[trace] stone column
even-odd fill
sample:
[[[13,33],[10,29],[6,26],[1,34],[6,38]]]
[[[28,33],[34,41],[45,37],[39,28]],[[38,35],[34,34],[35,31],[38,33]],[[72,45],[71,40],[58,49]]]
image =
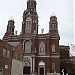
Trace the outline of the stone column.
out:
[[[33,57],[33,73],[35,70],[35,57]]]
[[[32,59],[32,75],[35,75],[35,58],[33,54]]]

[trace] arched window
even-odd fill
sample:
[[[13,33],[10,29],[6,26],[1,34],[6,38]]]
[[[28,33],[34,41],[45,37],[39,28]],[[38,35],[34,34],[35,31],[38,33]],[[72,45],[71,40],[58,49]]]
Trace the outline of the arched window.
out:
[[[26,28],[25,26],[26,33],[30,33],[31,32],[32,20],[32,19],[29,15],[26,19]]]
[[[55,70],[55,63],[52,63],[52,70],[56,71]]]
[[[52,52],[55,52],[55,45],[53,43],[52,48]]]
[[[6,57],[6,49],[3,49],[3,57]]]
[[[10,50],[8,50],[7,53],[7,58],[11,57],[10,56]]]
[[[31,42],[30,41],[26,41],[25,43],[25,47],[24,50],[25,48],[25,53],[31,53]]]
[[[55,24],[52,24],[52,28],[55,28]]]
[[[40,42],[39,47],[39,54],[43,55],[44,53],[45,55],[45,43],[44,42]]]

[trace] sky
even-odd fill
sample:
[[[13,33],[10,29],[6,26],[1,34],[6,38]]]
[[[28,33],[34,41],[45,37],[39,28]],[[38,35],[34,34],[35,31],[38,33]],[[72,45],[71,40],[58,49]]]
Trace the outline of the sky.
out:
[[[54,11],[54,13],[57,17],[58,22],[58,26],[60,38],[60,45],[68,45],[75,44],[74,37],[75,33],[74,32],[74,0],[36,0],[37,4],[37,11],[39,18],[39,24],[38,22],[39,26],[39,33],[41,33],[41,29],[43,28],[44,29],[44,33],[48,33],[49,29],[49,24],[50,18],[53,13]],[[11,17],[12,15],[15,22],[15,30],[19,31],[18,32],[18,34],[20,34],[22,25],[22,18],[24,10],[26,10],[27,4],[26,5],[27,1],[28,0],[0,0],[0,38],[1,40],[4,35],[5,34],[8,22],[8,21]],[[71,53],[74,55],[75,54],[71,49]]]

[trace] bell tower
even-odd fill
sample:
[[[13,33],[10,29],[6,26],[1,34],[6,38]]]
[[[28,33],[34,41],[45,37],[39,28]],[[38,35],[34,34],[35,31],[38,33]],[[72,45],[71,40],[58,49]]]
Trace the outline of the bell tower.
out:
[[[14,23],[15,23],[13,18],[11,18],[8,22],[7,29],[5,35],[5,36],[14,35],[14,27],[15,29]]]
[[[32,33],[37,34],[38,34],[38,16],[36,10],[36,1],[34,0],[28,0],[27,3],[27,9],[25,11],[24,9],[23,16],[22,29],[22,34],[34,34]]]
[[[49,31],[50,35],[54,35],[58,34],[58,26],[57,17],[54,15],[53,14],[50,18],[49,27]]]
[[[27,9],[29,9],[33,11],[34,10],[36,10],[36,1],[34,0],[28,0],[27,3]]]

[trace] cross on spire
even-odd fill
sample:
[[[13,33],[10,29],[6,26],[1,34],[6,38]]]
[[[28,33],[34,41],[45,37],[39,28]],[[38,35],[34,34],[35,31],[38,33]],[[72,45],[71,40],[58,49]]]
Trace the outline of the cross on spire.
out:
[[[55,16],[54,12],[52,12],[52,16]]]

